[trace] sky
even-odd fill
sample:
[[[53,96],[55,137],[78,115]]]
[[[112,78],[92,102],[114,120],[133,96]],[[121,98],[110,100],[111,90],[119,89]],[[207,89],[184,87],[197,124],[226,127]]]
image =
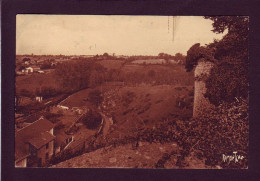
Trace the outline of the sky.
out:
[[[133,16],[119,15],[28,15],[16,15],[16,54],[55,55],[63,54],[64,55],[91,55],[102,54],[106,52],[110,54],[121,55],[157,55],[162,52],[173,55],[177,53],[181,53],[185,55],[191,46],[196,43],[203,45],[213,42],[214,39],[221,39],[224,34],[217,34],[212,32],[212,20],[207,20],[200,16]]]

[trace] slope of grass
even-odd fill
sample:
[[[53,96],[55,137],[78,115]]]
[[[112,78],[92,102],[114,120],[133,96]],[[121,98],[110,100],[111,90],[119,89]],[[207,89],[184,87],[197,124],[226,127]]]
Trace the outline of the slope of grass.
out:
[[[20,76],[16,76],[16,81],[15,83],[16,87],[16,91],[18,92],[23,89],[25,89],[31,92],[34,92],[37,88],[44,87],[49,87],[58,88],[58,85],[55,79],[54,72],[50,72],[52,73],[44,74],[37,74],[35,73],[30,75]]]

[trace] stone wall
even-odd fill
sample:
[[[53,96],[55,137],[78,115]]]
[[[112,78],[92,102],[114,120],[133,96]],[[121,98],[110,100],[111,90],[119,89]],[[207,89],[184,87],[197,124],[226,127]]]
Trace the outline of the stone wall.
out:
[[[210,104],[210,103],[208,99],[204,97],[204,95],[206,92],[205,80],[206,80],[210,73],[210,71],[212,68],[214,64],[210,62],[202,60],[201,59],[198,63],[197,67],[196,65],[194,76],[195,75],[194,95],[193,117],[197,117],[199,116],[211,108],[214,105]]]

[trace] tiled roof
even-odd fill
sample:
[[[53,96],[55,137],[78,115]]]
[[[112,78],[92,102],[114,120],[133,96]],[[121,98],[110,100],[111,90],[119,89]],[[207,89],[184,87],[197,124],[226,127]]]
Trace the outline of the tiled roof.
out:
[[[16,132],[15,137],[15,160],[19,160],[29,155],[29,149],[26,145],[26,143],[29,143],[36,147],[37,149],[44,145],[55,138],[52,134],[48,132],[55,126],[51,122],[44,118],[40,118],[40,119],[34,122],[28,126]]]
[[[27,141],[37,149],[41,148],[44,144],[45,145],[49,142],[55,139],[55,136],[54,136],[48,132],[41,132],[40,134],[35,137],[34,137],[31,139]]]

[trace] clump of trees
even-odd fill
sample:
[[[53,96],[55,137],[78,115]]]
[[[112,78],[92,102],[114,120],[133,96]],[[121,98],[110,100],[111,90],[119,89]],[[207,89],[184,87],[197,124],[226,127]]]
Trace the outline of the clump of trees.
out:
[[[201,60],[214,62],[214,65],[209,76],[205,82],[207,90],[205,94],[209,101],[216,106],[215,108],[201,117],[191,120],[187,123],[179,122],[176,128],[180,135],[178,143],[183,146],[187,153],[193,150],[201,158],[206,158],[206,164],[212,166],[219,165],[225,168],[246,168],[248,164],[249,125],[248,110],[248,71],[249,67],[248,50],[248,17],[232,16],[221,17],[217,16],[215,17],[204,17],[213,21],[213,32],[222,33],[226,30],[229,32],[220,40],[203,47],[198,44],[193,45],[187,53],[186,66],[186,71],[191,71],[197,64],[197,62]],[[237,155],[243,155],[245,158],[237,163],[229,162],[223,162],[222,158],[222,154],[229,155],[233,155],[233,151],[237,151]]]
[[[102,121],[102,117],[96,110],[90,109],[86,115],[81,119],[82,123],[89,129],[97,129],[99,125],[100,125]]]
[[[136,96],[134,92],[128,91],[124,94],[123,93],[121,100],[122,98],[122,102],[125,107],[126,107],[133,101]]]
[[[169,64],[170,59],[171,60],[180,61],[181,64],[184,64],[185,62],[186,57],[182,54],[181,53],[177,53],[173,56],[165,53],[159,53],[158,56],[158,58],[166,60],[166,64]]]
[[[45,99],[46,99],[57,96],[58,95],[62,92],[61,91],[53,87],[45,87],[45,86],[41,88],[36,88],[35,92],[35,96],[40,96],[44,98]]]
[[[248,47],[248,41],[249,31],[248,29],[249,21],[248,17],[232,17],[205,17],[213,21],[213,31],[217,33],[221,33],[228,29],[228,33],[218,42],[212,43],[215,50],[215,59],[218,60],[212,70],[211,75],[206,82],[207,91],[206,95],[213,104],[218,105],[223,101],[231,103],[240,97],[244,98],[244,99],[248,97],[248,84],[249,80],[248,75],[249,66]]]
[[[30,62],[32,60],[29,58],[23,58],[22,61],[23,63],[27,62]]]
[[[226,29],[228,32],[221,40],[217,41],[216,40],[212,43],[208,45],[203,47],[198,44],[193,45],[187,52],[186,64],[186,70],[190,71],[196,66],[198,61],[204,59],[205,61],[209,61],[214,62],[214,66],[209,77],[206,81],[207,92],[206,92],[205,96],[209,99],[211,103],[218,106],[221,102],[225,101],[230,103],[241,97],[245,99],[248,95],[248,81],[249,83],[248,74],[249,65],[248,52],[248,24],[249,22],[248,17],[236,16],[217,16],[213,17],[204,17],[213,21],[213,32],[218,33],[223,33]]]
[[[197,64],[199,60],[204,59],[204,60],[213,62],[215,61],[214,57],[214,53],[212,48],[200,46],[200,43],[196,43],[188,50],[187,54],[185,67],[188,73],[189,72],[193,70],[193,69]]]
[[[69,91],[75,91],[90,87],[93,87],[98,85],[102,83],[104,80],[106,69],[101,65],[92,61],[88,60],[82,61],[84,60],[80,61],[66,62],[65,63],[57,65],[56,69],[55,70],[55,76],[57,81],[64,90]]]

